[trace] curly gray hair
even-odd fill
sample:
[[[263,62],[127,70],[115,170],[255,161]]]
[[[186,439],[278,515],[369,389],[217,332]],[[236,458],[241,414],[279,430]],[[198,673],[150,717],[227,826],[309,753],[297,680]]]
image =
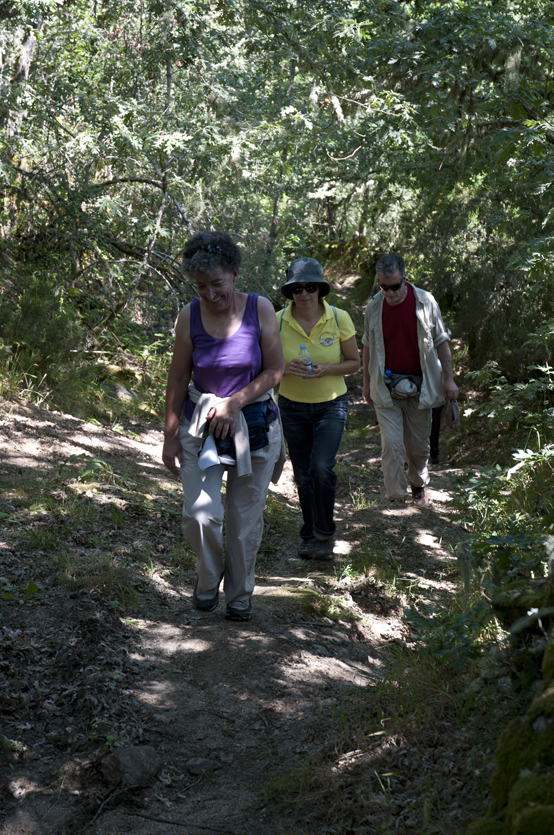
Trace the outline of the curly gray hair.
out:
[[[216,232],[199,232],[188,240],[184,248],[182,265],[183,271],[187,276],[193,279],[200,273],[211,273],[219,267],[228,273],[240,268],[242,256],[239,248],[228,234]]]

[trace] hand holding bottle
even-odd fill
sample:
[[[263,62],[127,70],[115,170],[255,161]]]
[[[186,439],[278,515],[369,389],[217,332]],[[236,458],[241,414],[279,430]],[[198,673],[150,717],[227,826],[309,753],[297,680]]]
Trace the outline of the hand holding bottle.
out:
[[[305,344],[301,344],[299,350],[299,355],[288,363],[285,367],[285,374],[290,374],[294,376],[298,376],[304,378],[312,377],[312,372],[313,366],[310,354]]]
[[[311,376],[313,371],[313,365],[311,356],[305,344],[301,344],[300,346],[298,358],[300,361],[304,363],[305,370],[303,376]]]

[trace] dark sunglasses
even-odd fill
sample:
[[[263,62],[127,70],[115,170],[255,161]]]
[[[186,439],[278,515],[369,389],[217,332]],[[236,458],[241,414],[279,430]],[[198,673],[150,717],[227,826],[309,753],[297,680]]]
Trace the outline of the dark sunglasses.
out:
[[[303,285],[299,284],[292,285],[291,290],[292,294],[301,294],[304,290],[308,293],[313,293],[319,290],[319,285],[315,283],[311,283]]]
[[[384,292],[389,291],[394,292],[398,291],[401,287],[404,281],[404,279],[403,278],[400,282],[390,285],[383,285],[380,281],[379,284],[380,287]]]

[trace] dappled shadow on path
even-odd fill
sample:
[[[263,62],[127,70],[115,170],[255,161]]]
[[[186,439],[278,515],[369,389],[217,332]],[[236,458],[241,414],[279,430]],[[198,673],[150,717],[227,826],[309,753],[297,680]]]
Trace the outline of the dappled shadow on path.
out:
[[[269,496],[264,540],[259,559],[253,621],[243,625],[224,620],[224,606],[204,615],[191,608],[194,564],[179,538],[180,495],[175,483],[160,465],[161,434],[150,429],[137,439],[63,416],[16,408],[4,416],[0,429],[2,452],[0,507],[6,527],[0,546],[0,580],[26,603],[6,601],[0,625],[7,666],[3,667],[2,733],[16,745],[4,767],[4,832],[57,834],[73,832],[108,833],[131,831],[140,835],[167,832],[168,825],[255,835],[290,831],[287,813],[265,806],[276,778],[302,769],[350,733],[344,716],[356,709],[356,732],[370,736],[384,733],[374,696],[387,672],[391,648],[409,646],[410,634],[401,617],[402,606],[416,594],[434,604],[456,590],[452,579],[452,534],[443,482],[430,510],[389,507],[382,497],[375,433],[348,430],[339,459],[338,528],[335,563],[305,563],[296,558],[299,513],[290,471]],[[164,760],[163,772],[150,788],[124,791],[104,784],[97,769],[102,756],[116,745],[152,744]],[[101,457],[111,468],[100,482],[78,481],[76,471],[57,472],[66,458],[79,453]],[[190,761],[200,758],[213,765],[204,775],[191,773]],[[32,578],[42,587],[37,593],[24,593]]]

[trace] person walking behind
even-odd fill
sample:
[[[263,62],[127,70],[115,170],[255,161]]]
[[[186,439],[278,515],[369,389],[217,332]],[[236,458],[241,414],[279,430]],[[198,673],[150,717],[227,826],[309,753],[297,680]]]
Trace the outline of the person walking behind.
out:
[[[348,398],[344,375],[358,372],[360,361],[353,323],[348,313],[329,305],[323,298],[330,292],[330,285],[324,281],[322,265],[314,258],[304,257],[294,260],[286,270],[286,282],[280,290],[291,303],[276,314],[285,358],[285,373],[281,382],[278,401],[284,433],[287,442],[303,518],[298,556],[304,559],[333,560],[335,528],[334,513],[336,478],[334,467],[348,412]],[[299,356],[301,345],[305,345],[311,357],[313,367]]]
[[[390,501],[403,500],[408,494],[404,463],[408,464],[407,475],[413,499],[418,506],[426,508],[428,501],[426,488],[429,482],[428,463],[430,448],[431,410],[449,400],[457,400],[459,390],[453,379],[451,354],[448,343],[449,334],[444,325],[438,304],[430,293],[416,287],[406,280],[404,260],[399,254],[388,254],[378,260],[376,270],[381,290],[367,305],[364,321],[363,352],[363,394],[366,402],[374,405],[380,428],[382,448],[382,465],[387,496]]]
[[[270,395],[283,374],[284,362],[274,310],[268,299],[235,291],[242,253],[228,234],[199,232],[186,243],[182,270],[194,281],[198,297],[182,309],[177,320],[175,346],[168,375],[163,463],[173,473],[181,476],[184,495],[182,523],[184,535],[196,554],[198,579],[192,596],[195,608],[209,613],[218,605],[220,580],[223,576],[227,619],[247,622],[251,617],[255,562],[263,531],[263,510],[270,479],[278,480],[280,455],[284,462],[284,446],[276,407]],[[228,469],[225,502],[225,558],[223,564],[223,527],[222,476]]]
[[[439,463],[440,452],[439,443],[441,424],[441,419],[444,408],[443,404],[432,409],[432,418],[431,429],[429,438],[430,446],[430,460],[431,464],[436,465]]]

